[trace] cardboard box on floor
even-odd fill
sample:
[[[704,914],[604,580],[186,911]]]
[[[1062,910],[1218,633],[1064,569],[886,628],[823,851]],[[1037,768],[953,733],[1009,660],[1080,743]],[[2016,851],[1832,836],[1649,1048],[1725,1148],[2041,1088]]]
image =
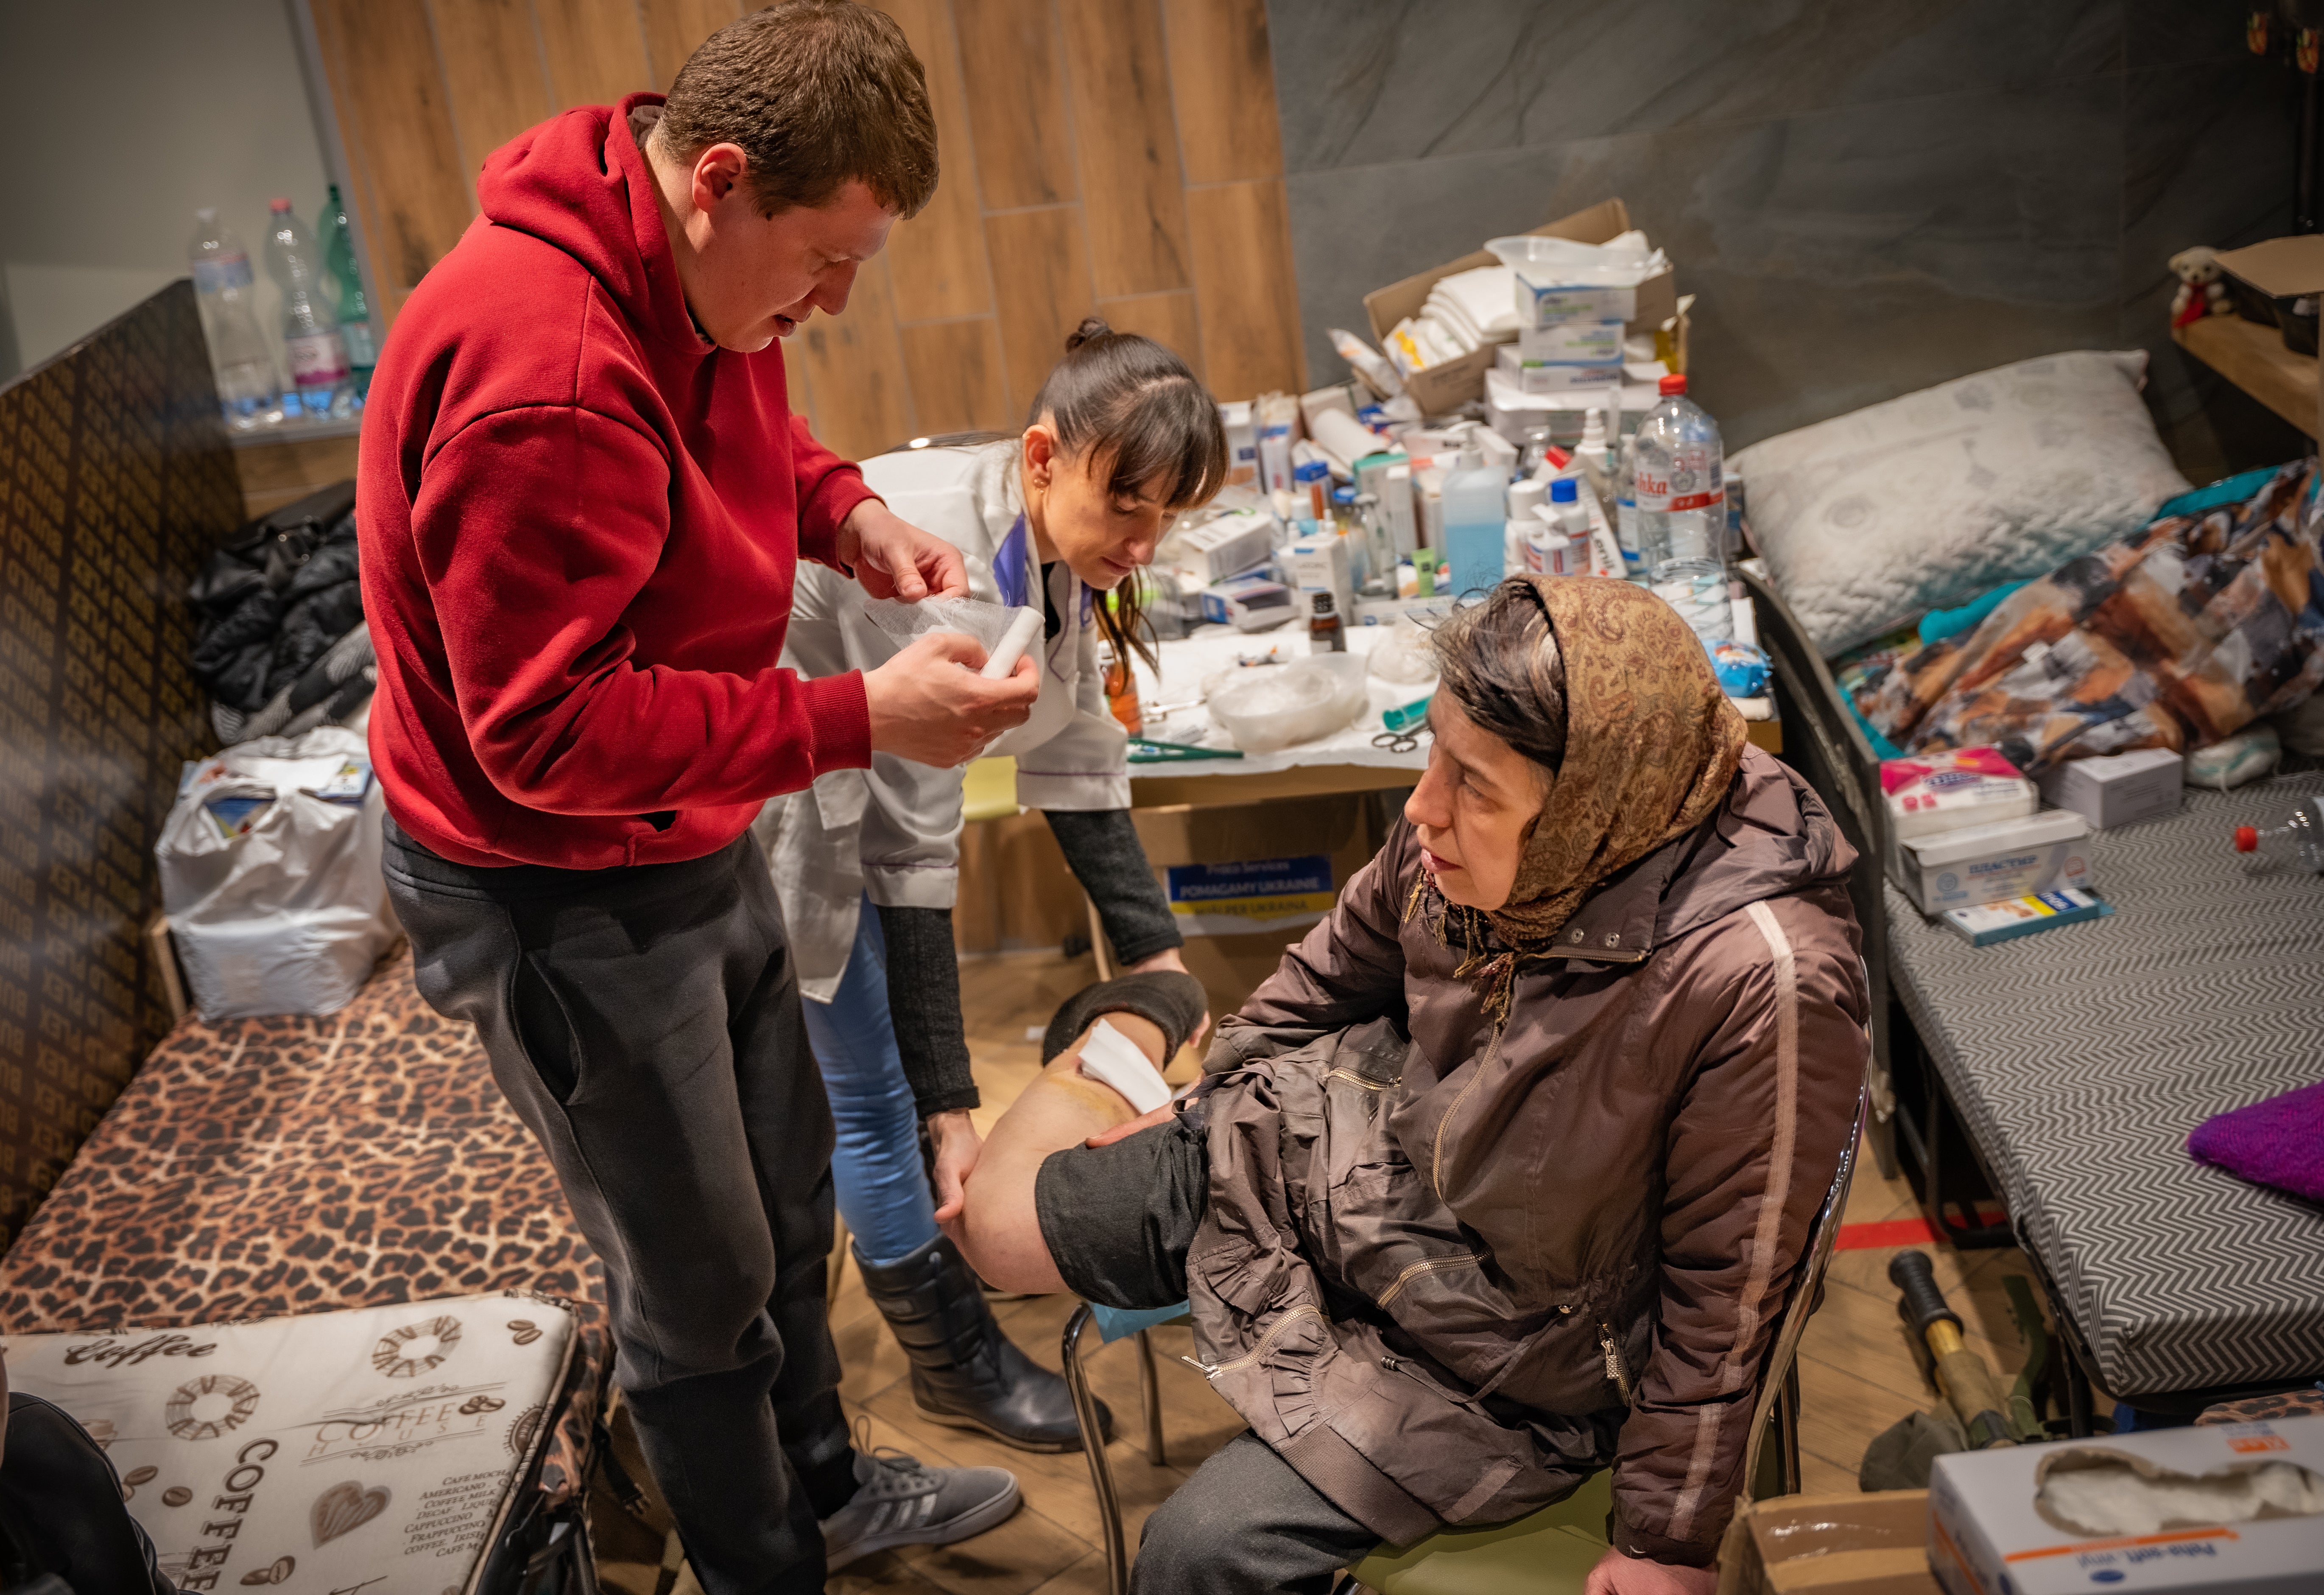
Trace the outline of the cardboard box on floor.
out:
[[[1498,346],[1489,345],[1456,359],[1405,377],[1406,389],[1425,415],[1442,414],[1483,394],[1486,372],[1495,365]],[[1481,248],[1461,258],[1377,290],[1363,298],[1375,342],[1385,348],[1387,336],[1400,320],[1421,313],[1430,291],[1440,279],[1456,273],[1499,264],[1494,255]],[[1626,203],[1617,197],[1531,230],[1531,236],[1549,236],[1591,244],[1603,244],[1630,228]],[[1666,271],[1637,286],[1636,315],[1626,329],[1631,333],[1653,333],[1678,313],[1674,271]]]
[[[1133,810],[1133,820],[1148,857],[1187,937],[1183,954],[1187,969],[1205,986],[1214,1019],[1237,1010],[1255,987],[1274,971],[1286,946],[1300,941],[1372,853],[1366,793],[1341,793],[1230,806],[1178,806]]]
[[[1943,1595],[1926,1560],[1928,1495],[1926,1489],[1785,1497],[1739,1504],[1720,1547],[1718,1595]]]

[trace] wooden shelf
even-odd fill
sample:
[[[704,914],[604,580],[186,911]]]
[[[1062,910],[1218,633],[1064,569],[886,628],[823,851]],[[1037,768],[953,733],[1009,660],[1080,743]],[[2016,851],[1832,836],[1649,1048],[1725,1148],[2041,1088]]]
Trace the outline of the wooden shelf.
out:
[[[2319,433],[2319,367],[2316,357],[2295,354],[2284,346],[2279,329],[2233,316],[2209,316],[2172,331],[2173,339],[2191,354],[2312,439]]]

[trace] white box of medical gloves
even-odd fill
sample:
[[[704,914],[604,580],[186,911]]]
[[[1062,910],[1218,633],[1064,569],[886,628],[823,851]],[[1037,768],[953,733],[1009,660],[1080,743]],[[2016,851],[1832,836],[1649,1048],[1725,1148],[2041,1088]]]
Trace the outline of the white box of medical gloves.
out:
[[[1940,1456],[1931,1478],[1929,1558],[1947,1595],[2312,1595],[2324,1586],[2324,1417],[2163,1430]]]
[[[2087,843],[2089,824],[2079,813],[2060,810],[1988,824],[1960,828],[1900,841],[1900,883],[1925,914],[2093,884]]]

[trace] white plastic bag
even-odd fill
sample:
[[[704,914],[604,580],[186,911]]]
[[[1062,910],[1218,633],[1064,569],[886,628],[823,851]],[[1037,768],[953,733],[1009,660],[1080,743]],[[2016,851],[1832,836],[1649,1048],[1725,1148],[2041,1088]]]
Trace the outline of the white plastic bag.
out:
[[[1029,614],[1038,622],[1039,611],[970,598],[933,597],[915,603],[893,599],[870,599],[863,604],[864,615],[900,646],[906,646],[929,632],[951,632],[971,636],[990,654],[1019,617]]]
[[[1342,729],[1366,711],[1370,705],[1362,655],[1332,654],[1296,659],[1282,666],[1229,668],[1204,680],[1206,703],[1213,720],[1228,733],[1236,747],[1249,753],[1266,753],[1319,739]]]
[[[1379,639],[1365,656],[1371,675],[1397,687],[1422,686],[1437,680],[1439,671],[1429,635],[1408,615],[1398,617],[1386,635]]]
[[[323,1015],[346,1006],[399,934],[381,871],[383,803],[362,735],[328,726],[291,738],[263,737],[231,748],[191,770],[156,846],[165,912],[197,1006],[207,1019],[272,1015]],[[315,793],[361,786],[361,801],[349,803]]]

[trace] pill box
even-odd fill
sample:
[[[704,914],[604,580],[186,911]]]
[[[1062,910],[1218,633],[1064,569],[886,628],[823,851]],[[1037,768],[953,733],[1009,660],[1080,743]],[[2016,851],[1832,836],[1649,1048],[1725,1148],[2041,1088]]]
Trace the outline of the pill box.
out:
[[[2070,888],[2063,891],[2012,898],[1947,911],[1941,916],[1944,924],[1976,946],[1984,946],[2046,930],[2113,914],[2113,906],[2087,890]]]

